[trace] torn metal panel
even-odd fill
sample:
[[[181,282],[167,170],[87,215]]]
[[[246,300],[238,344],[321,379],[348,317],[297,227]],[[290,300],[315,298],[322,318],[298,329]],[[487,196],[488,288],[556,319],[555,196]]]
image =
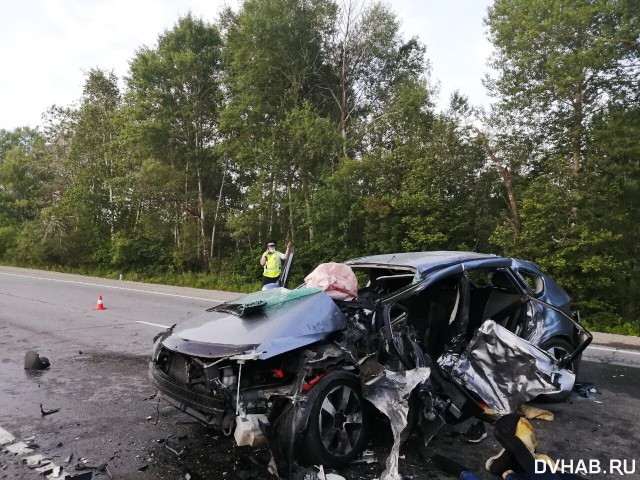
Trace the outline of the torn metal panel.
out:
[[[380,380],[372,391],[364,396],[370,402],[380,411],[389,418],[394,439],[394,443],[389,456],[386,461],[386,467],[379,480],[401,480],[398,470],[399,451],[402,433],[408,425],[409,399],[411,393],[418,384],[428,379],[430,374],[430,369],[426,367],[419,367],[400,374],[386,369],[386,376]]]
[[[438,364],[460,385],[475,393],[495,411],[502,414],[514,413],[521,404],[540,395],[558,393],[572,386],[576,377],[570,371],[559,368],[549,355],[491,320],[487,320],[477,331],[467,347],[460,355],[447,352],[438,359]]]

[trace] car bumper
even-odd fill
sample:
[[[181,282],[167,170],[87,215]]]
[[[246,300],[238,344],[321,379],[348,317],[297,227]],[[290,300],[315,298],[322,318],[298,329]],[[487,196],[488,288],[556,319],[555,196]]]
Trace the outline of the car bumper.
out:
[[[149,375],[153,385],[160,393],[163,398],[178,409],[188,414],[207,425],[222,428],[223,419],[229,407],[226,399],[221,395],[211,395],[199,393],[184,385],[179,384],[159,369],[152,361],[149,366]]]

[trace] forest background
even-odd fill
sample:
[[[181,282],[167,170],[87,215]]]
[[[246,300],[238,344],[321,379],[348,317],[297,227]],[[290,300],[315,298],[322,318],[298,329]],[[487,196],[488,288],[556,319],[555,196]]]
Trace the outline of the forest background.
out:
[[[50,107],[38,128],[0,129],[0,259],[2,263],[209,288],[250,291],[258,288],[261,271],[258,260],[268,238],[297,246],[294,284],[320,263],[385,252],[436,250],[472,250],[533,260],[569,291],[588,326],[595,330],[640,335],[640,7],[638,0],[495,0],[484,19],[494,50],[485,84],[493,99],[489,112],[472,106],[461,91],[451,96],[448,108],[439,112],[425,46],[416,38],[403,38],[398,17],[387,4],[352,0],[245,0],[237,10],[226,9],[211,22],[188,14],[158,36],[156,45],[139,47],[123,80],[97,67],[86,72],[82,97],[72,105]]]

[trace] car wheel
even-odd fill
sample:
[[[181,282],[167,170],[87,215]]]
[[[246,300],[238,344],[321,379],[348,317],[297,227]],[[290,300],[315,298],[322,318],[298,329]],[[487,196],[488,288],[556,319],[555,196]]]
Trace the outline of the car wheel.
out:
[[[555,359],[560,360],[569,355],[575,350],[572,344],[562,337],[554,337],[542,343],[541,348],[551,354]],[[565,400],[571,392],[570,391],[565,393],[550,395],[545,395],[541,397],[544,400],[551,402],[557,402]],[[572,361],[572,363],[566,367],[569,370],[575,375],[577,380],[579,365],[579,357]]]
[[[355,380],[353,376],[344,372],[335,372],[328,375],[314,387],[308,398],[312,402],[309,414],[307,427],[304,437],[304,445],[301,454],[304,463],[311,464],[321,464],[335,468],[339,468],[354,460],[365,445],[366,415],[359,382]]]

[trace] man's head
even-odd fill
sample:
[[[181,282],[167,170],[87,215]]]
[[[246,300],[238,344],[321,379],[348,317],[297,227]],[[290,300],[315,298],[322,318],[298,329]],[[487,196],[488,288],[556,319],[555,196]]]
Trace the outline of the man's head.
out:
[[[275,242],[270,240],[266,242],[267,250],[271,253],[275,252]]]

